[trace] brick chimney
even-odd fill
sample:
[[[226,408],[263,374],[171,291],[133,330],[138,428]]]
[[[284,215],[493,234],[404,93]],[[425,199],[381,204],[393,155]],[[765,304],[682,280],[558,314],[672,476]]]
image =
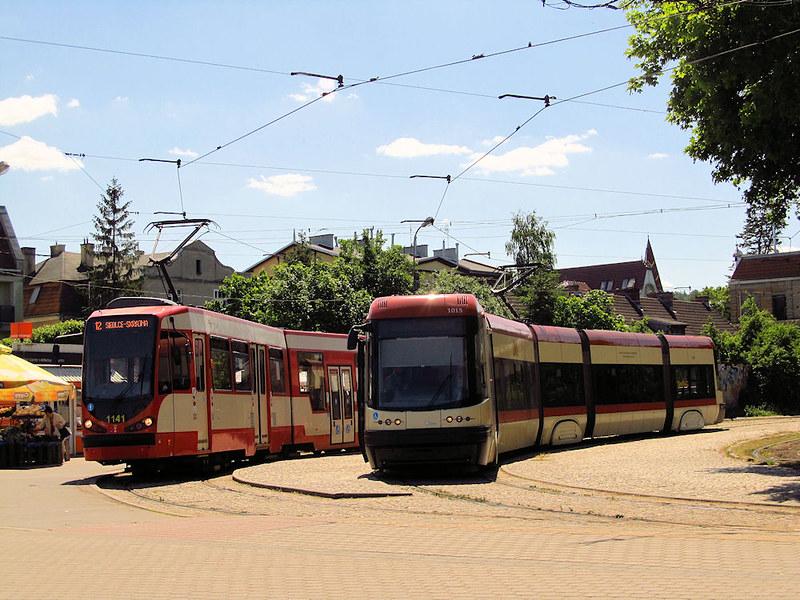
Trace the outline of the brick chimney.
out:
[[[50,246],[50,255],[52,259],[62,254],[65,250],[65,244],[55,244]]]
[[[36,249],[33,247],[22,247],[21,249],[23,256],[23,275],[27,277],[32,277],[35,273],[35,268],[36,260],[35,255]]]
[[[94,266],[94,244],[84,240],[80,247],[81,251],[81,255],[80,270],[91,270]]]
[[[615,294],[624,296],[630,300],[634,304],[638,306],[640,305],[640,289],[634,287],[615,290],[614,291]]]
[[[707,309],[710,309],[709,296],[705,295],[699,295],[694,297],[694,301],[702,303]]]

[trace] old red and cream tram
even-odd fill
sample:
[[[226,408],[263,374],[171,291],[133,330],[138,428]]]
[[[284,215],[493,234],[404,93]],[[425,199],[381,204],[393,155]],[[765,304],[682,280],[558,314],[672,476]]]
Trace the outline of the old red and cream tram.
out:
[[[350,448],[358,445],[355,393],[355,353],[347,350],[346,335],[282,330],[205,310],[152,299],[125,298],[112,302],[110,308],[94,312],[87,321],[84,338],[83,401],[83,435],[85,458],[107,464],[128,463],[134,468],[165,459],[200,457],[209,461],[299,449],[317,451]]]
[[[460,462],[477,465],[494,465],[500,453],[531,446],[573,444],[585,438],[642,432],[695,430],[722,420],[725,408],[716,385],[713,344],[707,337],[660,335],[581,330],[525,324],[486,313],[473,295],[456,294],[378,298],[371,306],[367,322],[351,332],[351,347],[359,333],[364,366],[362,375],[364,452],[373,468],[428,462]]]

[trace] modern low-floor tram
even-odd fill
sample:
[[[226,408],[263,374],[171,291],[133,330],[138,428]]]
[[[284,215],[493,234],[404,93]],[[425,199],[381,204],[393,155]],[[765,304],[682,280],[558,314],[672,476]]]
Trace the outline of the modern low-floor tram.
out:
[[[152,299],[134,298],[115,301],[110,308],[94,312],[86,322],[83,377],[83,434],[85,458],[106,464],[127,463],[135,467],[182,458],[198,458],[208,462],[293,450],[330,451],[358,446],[355,388],[355,353],[348,350],[345,335],[282,330],[206,310]]]
[[[725,414],[721,394],[717,389],[713,347],[710,338],[570,329],[526,324],[485,313],[473,295],[442,295],[379,298],[372,304],[367,322],[356,329],[361,334],[364,366],[363,381],[364,453],[373,468],[386,468],[395,465],[440,462],[492,465],[501,453],[538,445],[560,445],[578,442],[586,438],[657,431],[688,431],[721,421]]]

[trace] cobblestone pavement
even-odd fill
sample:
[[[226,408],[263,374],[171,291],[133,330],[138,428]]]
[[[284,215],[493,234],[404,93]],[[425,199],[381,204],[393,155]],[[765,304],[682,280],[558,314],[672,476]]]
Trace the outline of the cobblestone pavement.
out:
[[[95,489],[88,477],[114,470],[74,460],[60,468],[0,473],[0,531],[5,557],[0,598],[81,597],[284,597],[446,598],[495,596],[532,598],[597,597],[698,598],[796,597],[800,576],[800,513],[794,500],[762,506],[713,504],[714,494],[728,485],[720,477],[718,487],[695,484],[698,501],[672,501],[663,497],[683,488],[651,488],[655,480],[643,474],[657,465],[664,474],[684,472],[687,482],[705,476],[700,461],[689,470],[676,460],[670,472],[657,450],[646,463],[642,457],[656,441],[675,446],[672,458],[695,452],[733,468],[721,451],[732,440],[798,428],[799,420],[726,422],[721,430],[693,435],[589,445],[532,459],[513,458],[492,482],[478,477],[409,479],[391,482],[412,496],[334,500],[248,487],[225,475],[207,481],[137,482],[121,475]],[[341,472],[351,475],[364,471],[359,455],[335,457]],[[618,497],[607,491],[618,481],[632,494],[657,492],[662,498]],[[733,500],[774,499],[754,492],[758,484]],[[786,487],[798,486],[791,475],[774,475]],[[316,459],[291,461],[299,471]],[[752,475],[728,470],[729,477]],[[600,468],[613,456],[614,467]],[[591,489],[564,488],[565,483]],[[596,479],[581,473],[595,470]]]

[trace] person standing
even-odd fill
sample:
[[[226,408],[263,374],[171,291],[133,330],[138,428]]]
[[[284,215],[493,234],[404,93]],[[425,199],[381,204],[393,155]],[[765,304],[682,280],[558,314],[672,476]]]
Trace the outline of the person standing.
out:
[[[63,458],[65,462],[70,459],[67,445],[67,441],[71,434],[67,426],[64,418],[58,413],[53,411],[52,406],[46,405],[44,408],[44,416],[40,428],[44,431],[44,435],[48,437],[58,438],[61,442]]]

